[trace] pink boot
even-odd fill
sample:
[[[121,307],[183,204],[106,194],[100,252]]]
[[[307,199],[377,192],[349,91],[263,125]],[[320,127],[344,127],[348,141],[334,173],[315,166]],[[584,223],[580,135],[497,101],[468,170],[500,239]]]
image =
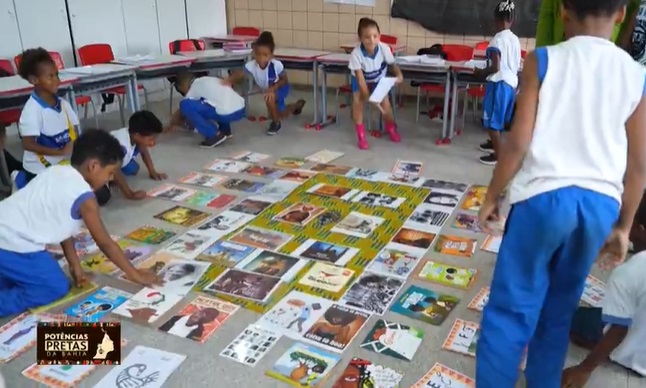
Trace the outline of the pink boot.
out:
[[[366,139],[365,133],[365,129],[364,124],[356,124],[355,126],[355,130],[357,135],[358,141],[358,148],[362,150],[366,150],[370,147],[369,146]]]
[[[391,141],[396,143],[400,142],[401,138],[397,130],[396,124],[394,122],[390,122],[385,124],[385,129],[391,140]]]

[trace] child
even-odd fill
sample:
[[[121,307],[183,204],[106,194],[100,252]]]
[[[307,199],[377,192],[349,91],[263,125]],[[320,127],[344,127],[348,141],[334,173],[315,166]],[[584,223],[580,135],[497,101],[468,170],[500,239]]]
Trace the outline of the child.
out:
[[[509,29],[514,19],[515,4],[510,0],[504,0],[496,6],[494,14],[495,25],[497,32],[490,42],[486,52],[488,65],[485,69],[476,69],[474,73],[476,77],[487,79],[483,104],[483,125],[487,129],[491,146],[491,152],[479,158],[481,163],[489,165],[495,165],[497,161],[497,154],[500,148],[501,134],[511,119],[514,108],[515,97],[518,84],[518,73],[521,61],[521,51],[519,38]]]
[[[34,91],[23,108],[19,123],[19,128],[22,139],[22,146],[24,150],[23,165],[24,172],[16,176],[17,186],[21,188],[38,174],[51,166],[68,160],[72,151],[72,144],[77,135],[75,128],[79,123],[78,117],[68,102],[57,95],[60,82],[57,66],[47,51],[42,48],[24,50],[18,70],[19,75],[34,86]]]
[[[221,79],[207,76],[198,78],[191,72],[186,71],[178,74],[176,88],[185,97],[180,103],[179,109],[173,116],[171,120],[171,127],[180,126],[185,119],[192,127],[206,139],[199,146],[205,148],[212,148],[221,144],[232,136],[231,129],[231,123],[241,120],[245,115],[245,103],[243,98]]]
[[[76,140],[71,157],[71,165],[56,165],[42,172],[28,185],[0,203],[0,293],[0,317],[5,317],[23,312],[28,309],[51,303],[63,297],[70,289],[69,281],[57,261],[44,247],[48,244],[60,243],[68,263],[70,274],[78,287],[86,280],[75,250],[72,236],[76,234],[84,223],[103,253],[134,282],[147,286],[161,283],[154,273],[135,269],[125,256],[118,244],[113,241],[103,225],[93,190],[102,187],[122,165],[122,153],[120,143],[108,133],[96,130],[88,130]]]
[[[498,162],[479,214],[480,225],[487,233],[499,222],[498,199],[508,185],[510,209],[492,280],[489,302],[484,310],[476,358],[476,379],[478,387],[515,387],[522,355],[527,348],[526,382],[528,387],[559,388],[568,345],[568,331],[592,265],[598,256],[613,264],[624,260],[628,247],[628,235],[646,183],[646,105],[645,92],[646,70],[610,40],[615,23],[623,18],[627,0],[563,0],[563,17],[569,39],[558,45],[540,48],[528,55],[525,60],[516,113],[511,131],[502,144]]]
[[[155,168],[151,157],[148,148],[154,146],[156,141],[157,136],[163,132],[163,124],[151,111],[143,110],[133,114],[130,118],[128,127],[113,131],[110,133],[120,142],[123,153],[123,161],[121,169],[114,173],[114,181],[127,199],[138,200],[146,198],[146,191],[134,191],[127,185],[126,176],[133,176],[137,174],[140,167],[135,159],[139,153],[149,173],[150,178],[154,180],[162,180],[167,178],[166,174],[157,172]],[[108,202],[111,197],[110,184],[109,184],[96,191],[96,196],[100,206],[102,206]]]
[[[401,83],[403,79],[402,73],[397,65],[389,46],[380,42],[380,30],[377,22],[369,18],[361,18],[358,25],[358,33],[361,43],[352,50],[349,67],[352,74],[351,83],[353,94],[353,102],[352,113],[358,140],[358,149],[365,150],[369,148],[365,134],[365,127],[363,121],[364,105],[377,84],[386,75],[389,64],[397,79],[397,83]],[[382,112],[385,123],[385,130],[393,142],[400,142],[400,136],[397,131],[389,98],[385,98],[378,107]]]
[[[632,12],[627,12],[626,25],[623,29],[618,44],[629,52],[636,61],[643,65],[646,65],[646,0],[639,0]]]
[[[638,253],[614,270],[609,280],[601,308],[595,307],[579,307],[574,316],[570,334],[573,343],[591,350],[587,357],[579,364],[563,371],[562,387],[580,388],[584,387],[593,371],[608,359],[636,372],[640,375],[646,377],[646,348],[643,344],[646,340],[646,280],[646,198],[643,198],[630,232],[630,239]]]
[[[278,60],[274,59],[273,55],[275,48],[273,36],[270,32],[264,31],[253,44],[253,59],[245,64],[244,71],[240,71],[232,73],[229,78],[228,83],[233,85],[243,80],[245,76],[245,72],[251,75],[256,85],[263,91],[268,113],[272,121],[267,132],[268,135],[274,135],[278,133],[282,126],[280,122],[290,114],[299,115],[302,111],[305,101],[300,98],[296,103],[286,104],[286,99],[290,92],[290,88],[285,70],[283,64]]]

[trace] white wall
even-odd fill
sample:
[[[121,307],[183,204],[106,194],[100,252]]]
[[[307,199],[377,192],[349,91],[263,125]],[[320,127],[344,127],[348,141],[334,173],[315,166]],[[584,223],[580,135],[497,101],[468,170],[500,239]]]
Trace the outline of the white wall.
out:
[[[14,56],[20,53],[23,49],[18,25],[16,15],[16,11],[14,5],[13,0],[0,0],[0,37],[2,37],[2,44],[0,44],[0,58],[4,58],[12,60]]]

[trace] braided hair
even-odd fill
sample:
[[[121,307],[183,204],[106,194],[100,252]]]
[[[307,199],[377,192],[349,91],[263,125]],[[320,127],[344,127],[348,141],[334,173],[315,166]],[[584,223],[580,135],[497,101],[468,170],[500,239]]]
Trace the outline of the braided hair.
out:
[[[496,5],[495,10],[495,16],[496,20],[507,22],[512,22],[515,17],[515,3],[511,0],[503,0]]]

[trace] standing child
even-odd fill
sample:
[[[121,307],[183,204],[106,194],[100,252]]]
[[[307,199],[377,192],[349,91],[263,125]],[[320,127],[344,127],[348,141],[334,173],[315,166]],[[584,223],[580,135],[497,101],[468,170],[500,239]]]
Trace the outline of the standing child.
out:
[[[25,50],[18,68],[19,75],[34,86],[34,90],[31,96],[23,108],[19,123],[19,128],[22,139],[22,146],[24,150],[23,163],[24,172],[18,174],[15,178],[18,188],[22,187],[37,175],[49,167],[68,160],[72,151],[73,142],[77,135],[75,128],[79,123],[78,117],[68,102],[57,95],[60,82],[57,66],[47,51],[41,48]]]
[[[241,120],[245,115],[245,103],[243,98],[237,93],[223,80],[219,78],[206,76],[197,78],[193,73],[187,71],[177,74],[176,89],[185,97],[180,103],[179,110],[172,115],[171,122],[171,127],[180,127],[185,120],[187,122],[206,139],[199,146],[205,148],[212,148],[232,137],[231,123]]]
[[[264,30],[253,44],[253,59],[245,64],[244,71],[233,72],[229,78],[228,83],[232,85],[242,81],[245,77],[245,72],[249,74],[253,79],[256,85],[263,91],[268,113],[272,121],[267,132],[268,135],[274,135],[278,133],[282,127],[281,123],[289,114],[298,115],[302,112],[305,101],[301,99],[294,103],[290,104],[286,104],[286,99],[290,92],[290,88],[285,70],[283,64],[278,60],[274,58],[275,44],[272,33]]]
[[[474,76],[487,79],[483,104],[483,125],[489,134],[489,141],[479,147],[486,152],[491,151],[479,159],[482,164],[495,165],[497,161],[497,155],[500,149],[502,133],[511,120],[515,102],[516,88],[518,84],[518,73],[521,61],[521,51],[519,38],[510,29],[514,19],[515,4],[510,0],[501,1],[496,7],[494,14],[494,21],[497,32],[490,42],[486,52],[488,65],[485,69],[475,69]]]
[[[490,221],[499,222],[497,201],[507,186],[511,206],[491,285],[490,298],[483,314],[476,358],[476,383],[478,387],[514,387],[523,354],[527,348],[526,380],[528,388],[559,388],[567,351],[570,324],[581,297],[587,275],[598,256],[612,263],[624,260],[629,244],[629,233],[646,184],[646,70],[610,40],[615,24],[624,17],[627,0],[563,0],[563,16],[569,39],[557,45],[540,48],[528,55],[525,60],[516,113],[511,130],[502,145],[497,164],[479,215],[479,222],[486,231],[492,231]]]
[[[99,208],[93,192],[105,184],[119,168],[122,162],[122,151],[119,142],[107,133],[97,130],[88,130],[75,141],[69,165],[56,165],[42,172],[26,187],[0,202],[0,292],[0,318],[24,312],[28,309],[51,303],[62,297],[69,291],[70,285],[68,279],[56,260],[44,247],[49,244],[61,244],[73,280],[79,287],[86,279],[74,246],[73,236],[78,233],[84,224],[103,253],[134,282],[148,286],[161,283],[159,279],[153,272],[137,270],[126,257],[117,243],[112,240],[101,220]]]
[[[358,140],[358,149],[365,150],[369,148],[366,138],[363,118],[365,102],[369,99],[371,93],[382,78],[386,76],[389,65],[397,78],[398,85],[404,80],[399,68],[395,63],[395,59],[389,46],[380,42],[380,30],[377,22],[369,18],[361,18],[358,25],[358,33],[361,43],[352,50],[349,66],[352,75],[351,84],[353,95],[352,113]],[[399,142],[400,138],[396,126],[389,98],[385,98],[378,106],[382,112],[386,131],[393,142]]]

